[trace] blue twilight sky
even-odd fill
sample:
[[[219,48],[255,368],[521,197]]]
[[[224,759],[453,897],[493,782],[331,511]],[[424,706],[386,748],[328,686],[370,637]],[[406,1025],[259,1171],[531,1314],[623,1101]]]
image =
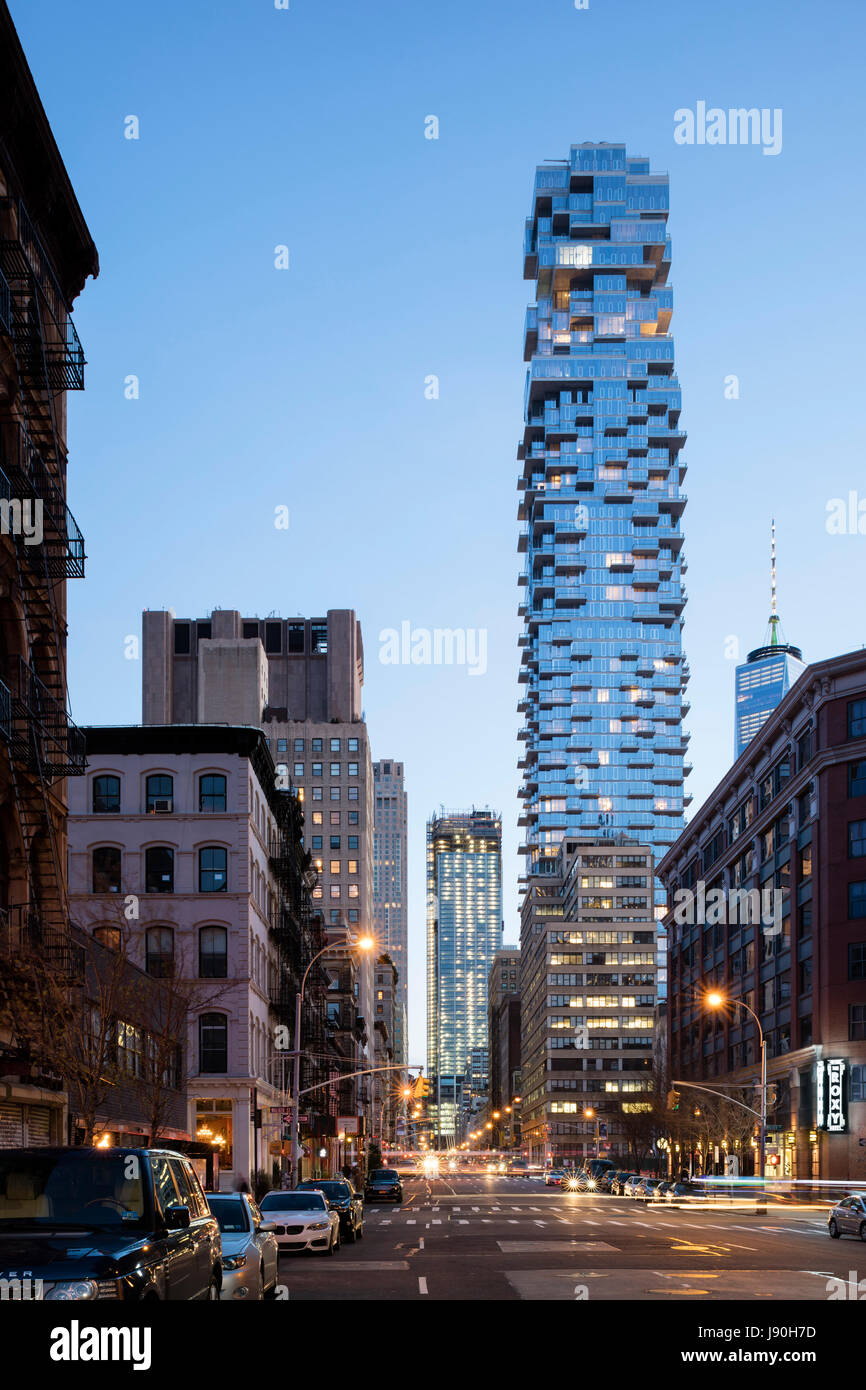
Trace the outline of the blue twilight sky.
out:
[[[295,0],[283,11],[270,0],[76,0],[9,0],[46,109],[100,253],[101,273],[80,298],[75,317],[88,358],[87,391],[70,402],[70,505],[87,539],[88,579],[69,585],[72,709],[77,722],[136,722],[140,717],[140,666],[123,655],[147,605],[197,617],[214,607],[315,616],[336,605],[357,608],[366,640],[366,713],[375,754],[405,761],[410,810],[411,1057],[424,1060],[424,823],[433,808],[491,804],[503,812],[506,940],[517,940],[517,442],[522,430],[522,323],[532,287],[522,281],[522,236],[535,164],[585,140],[621,141],[671,176],[675,340],[688,446],[686,649],[691,662],[691,788],[697,806],[732,761],[733,635],[744,653],[763,639],[769,604],[769,517],[777,517],[780,609],[787,634],[813,660],[861,645],[864,536],[827,534],[826,502],[855,490],[866,499],[859,349],[863,295],[862,58],[866,12],[861,0],[592,1],[581,11],[569,0],[368,0]],[[379,633],[406,620],[414,626],[488,630],[488,672],[380,664]],[[783,149],[674,144],[674,111],[697,105],[783,109]],[[290,507],[290,530],[274,529],[274,507]],[[289,246],[290,270],[274,269],[274,247]],[[124,399],[127,375],[140,377],[140,400]],[[140,118],[140,140],[124,139],[126,116]],[[439,117],[439,140],[424,139],[426,116]],[[439,376],[439,399],[424,399],[427,375]],[[725,399],[725,377],[739,377],[739,400]]]

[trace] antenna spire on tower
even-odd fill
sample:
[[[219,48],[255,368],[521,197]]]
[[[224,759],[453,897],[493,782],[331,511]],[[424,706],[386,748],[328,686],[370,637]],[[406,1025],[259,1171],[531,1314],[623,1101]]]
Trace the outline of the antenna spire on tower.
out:
[[[775,523],[774,517],[771,521],[771,614],[769,619],[771,631],[771,645],[778,645],[777,630],[779,620],[777,609],[776,574],[776,556]]]

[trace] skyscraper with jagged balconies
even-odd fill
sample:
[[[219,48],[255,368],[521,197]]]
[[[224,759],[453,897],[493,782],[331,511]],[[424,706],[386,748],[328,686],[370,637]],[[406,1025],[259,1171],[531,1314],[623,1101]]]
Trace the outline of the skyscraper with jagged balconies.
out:
[[[680,391],[670,330],[671,308],[668,176],[651,172],[648,159],[628,156],[623,144],[572,145],[568,159],[538,166],[525,238],[524,278],[536,281],[536,301],[527,311],[525,334],[526,385],[524,437],[519,449],[520,550],[524,554],[521,643],[523,811],[528,874],[543,873],[566,834],[626,834],[651,845],[659,859],[676,839],[683,825],[685,736],[682,727],[687,670],[682,653],[683,572],[681,518],[684,508]],[[664,895],[656,889],[657,914]]]

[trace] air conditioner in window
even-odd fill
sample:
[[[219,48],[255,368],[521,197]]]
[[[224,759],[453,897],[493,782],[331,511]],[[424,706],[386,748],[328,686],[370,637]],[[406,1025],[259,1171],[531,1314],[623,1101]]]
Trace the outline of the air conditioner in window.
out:
[[[173,798],[154,798],[152,805],[152,813],[173,813]]]

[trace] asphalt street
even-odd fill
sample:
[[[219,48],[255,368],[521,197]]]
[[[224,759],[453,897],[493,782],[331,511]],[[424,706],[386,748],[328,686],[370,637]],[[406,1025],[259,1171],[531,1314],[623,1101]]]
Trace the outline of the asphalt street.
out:
[[[833,1279],[857,1282],[866,1275],[866,1244],[855,1238],[829,1239],[826,1209],[757,1208],[753,1201],[740,1208],[672,1208],[595,1194],[572,1194],[545,1187],[541,1179],[470,1174],[442,1178],[404,1177],[401,1206],[366,1204],[364,1240],[344,1246],[334,1258],[306,1254],[281,1257],[280,1278],[292,1300],[619,1300],[829,1300]]]

